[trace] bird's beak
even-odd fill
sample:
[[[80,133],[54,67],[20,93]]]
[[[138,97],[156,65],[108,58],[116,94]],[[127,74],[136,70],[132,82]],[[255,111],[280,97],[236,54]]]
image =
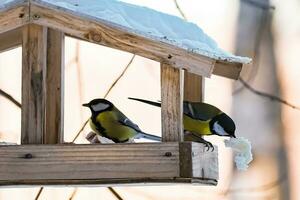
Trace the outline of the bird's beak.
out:
[[[82,106],[87,107],[89,107],[89,103],[84,103],[86,104],[82,104]]]
[[[236,138],[235,134],[234,133],[232,137],[235,138]]]

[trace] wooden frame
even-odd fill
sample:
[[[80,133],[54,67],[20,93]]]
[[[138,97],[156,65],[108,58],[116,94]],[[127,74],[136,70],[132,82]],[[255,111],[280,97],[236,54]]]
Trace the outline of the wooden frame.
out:
[[[204,77],[209,77],[214,74],[233,79],[238,79],[243,64],[216,60],[178,47],[170,44],[134,33],[112,23],[50,5],[40,0],[15,0],[0,8],[0,52],[22,45],[22,141],[20,146],[0,146],[0,186],[11,185],[57,185],[104,184],[169,183],[195,183],[207,185],[216,185],[218,178],[218,164],[217,147],[214,152],[207,151],[203,144],[189,142],[183,142],[182,120],[183,106],[183,100],[196,101],[203,101],[204,95]],[[130,52],[157,61],[161,63],[162,131],[163,143],[96,145],[63,145],[63,132],[64,39],[65,35],[71,36],[87,41]]]

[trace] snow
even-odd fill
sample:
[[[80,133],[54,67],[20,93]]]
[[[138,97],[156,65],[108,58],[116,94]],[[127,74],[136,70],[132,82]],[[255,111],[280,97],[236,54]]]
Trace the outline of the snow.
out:
[[[16,0],[0,0],[0,9],[3,8],[7,7],[7,6],[13,2],[16,2]]]
[[[247,170],[249,164],[253,159],[252,153],[251,150],[251,146],[250,141],[244,138],[240,137],[238,138],[230,138],[230,140],[225,140],[225,146],[227,147],[231,147],[234,153],[234,160],[236,164],[237,169],[240,170],[244,171]]]
[[[43,3],[66,10],[70,11],[75,14],[80,15],[118,26],[125,29],[130,32],[159,41],[178,46],[189,51],[209,57],[214,59],[232,62],[248,63],[252,61],[250,58],[235,56],[219,48],[217,44],[214,40],[204,33],[202,29],[193,23],[187,22],[178,17],[167,14],[145,7],[138,6],[115,0],[35,0]]]

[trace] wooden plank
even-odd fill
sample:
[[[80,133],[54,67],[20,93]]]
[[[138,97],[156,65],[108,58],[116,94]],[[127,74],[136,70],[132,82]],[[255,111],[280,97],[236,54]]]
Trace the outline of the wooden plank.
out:
[[[186,163],[179,164],[180,157],[184,157],[179,149],[182,145],[176,142],[168,142],[166,143],[146,143],[124,144],[112,144],[76,145],[65,144],[55,145],[32,145],[10,146],[0,146],[0,185],[39,185],[94,184],[122,184],[145,183],[194,183],[215,185],[217,180],[204,177],[180,177],[180,168]],[[185,153],[189,155],[197,155],[191,159],[199,159],[198,154],[202,154],[205,148],[203,144],[196,144],[196,148],[191,148]],[[189,162],[188,165],[195,163],[197,166],[204,167],[205,175],[210,173],[205,171],[216,164],[210,162],[216,162],[217,158],[213,159],[209,159],[209,163],[201,163],[207,160]],[[191,168],[196,171],[199,168]],[[210,152],[204,152],[208,154],[213,154]],[[185,145],[192,144],[185,142]]]
[[[0,6],[0,33],[2,33],[15,29],[24,25],[28,23],[29,21],[29,4],[27,0],[16,0],[9,3],[3,3],[5,4]]]
[[[183,141],[183,116],[182,118],[183,112],[183,74],[182,70],[178,69],[166,64],[161,64],[161,98],[162,128],[162,141]]]
[[[0,34],[0,53],[4,51],[6,51],[10,50],[19,46],[21,46],[22,42],[22,28],[18,28],[13,30]]]
[[[45,129],[45,110],[46,88],[46,57],[47,35],[47,28],[36,25],[26,25],[23,30],[22,55],[22,113],[21,136],[21,144],[39,144],[43,143],[43,137]]]
[[[63,141],[64,104],[64,88],[63,84],[64,80],[64,35],[62,32],[51,29],[48,29],[47,36],[47,78],[46,82],[47,86],[46,93],[47,91],[46,98],[46,127],[44,141],[45,144],[51,144],[62,143]]]
[[[121,27],[102,20],[93,18],[90,16],[84,16],[77,13],[66,10],[46,4],[37,0],[31,2],[31,9],[32,23],[38,24],[58,29],[69,35],[88,41],[99,44],[133,53],[162,63],[166,63],[178,68],[183,68],[190,72],[208,77],[212,74],[213,69],[215,62],[213,59],[185,50],[176,46],[158,41],[150,38],[146,38],[137,34],[128,31]]]
[[[227,63],[219,61],[217,61],[213,71],[213,74],[225,77],[236,80],[239,78],[241,70],[242,70],[243,64],[239,63]]]
[[[204,99],[204,77],[202,77],[198,75],[187,72],[184,72],[184,99],[185,101],[198,102],[202,102]]]

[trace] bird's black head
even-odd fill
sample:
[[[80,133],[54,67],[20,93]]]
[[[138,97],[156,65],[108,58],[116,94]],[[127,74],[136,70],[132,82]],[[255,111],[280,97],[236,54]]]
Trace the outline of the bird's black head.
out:
[[[213,118],[210,122],[210,128],[214,135],[215,134],[221,136],[227,136],[236,138],[235,137],[235,129],[236,129],[234,121],[227,115],[225,113],[221,113]]]
[[[88,103],[83,104],[83,106],[88,107],[91,109],[92,113],[100,113],[107,110],[111,110],[113,108],[113,104],[109,101],[105,99],[95,99],[93,100]]]

